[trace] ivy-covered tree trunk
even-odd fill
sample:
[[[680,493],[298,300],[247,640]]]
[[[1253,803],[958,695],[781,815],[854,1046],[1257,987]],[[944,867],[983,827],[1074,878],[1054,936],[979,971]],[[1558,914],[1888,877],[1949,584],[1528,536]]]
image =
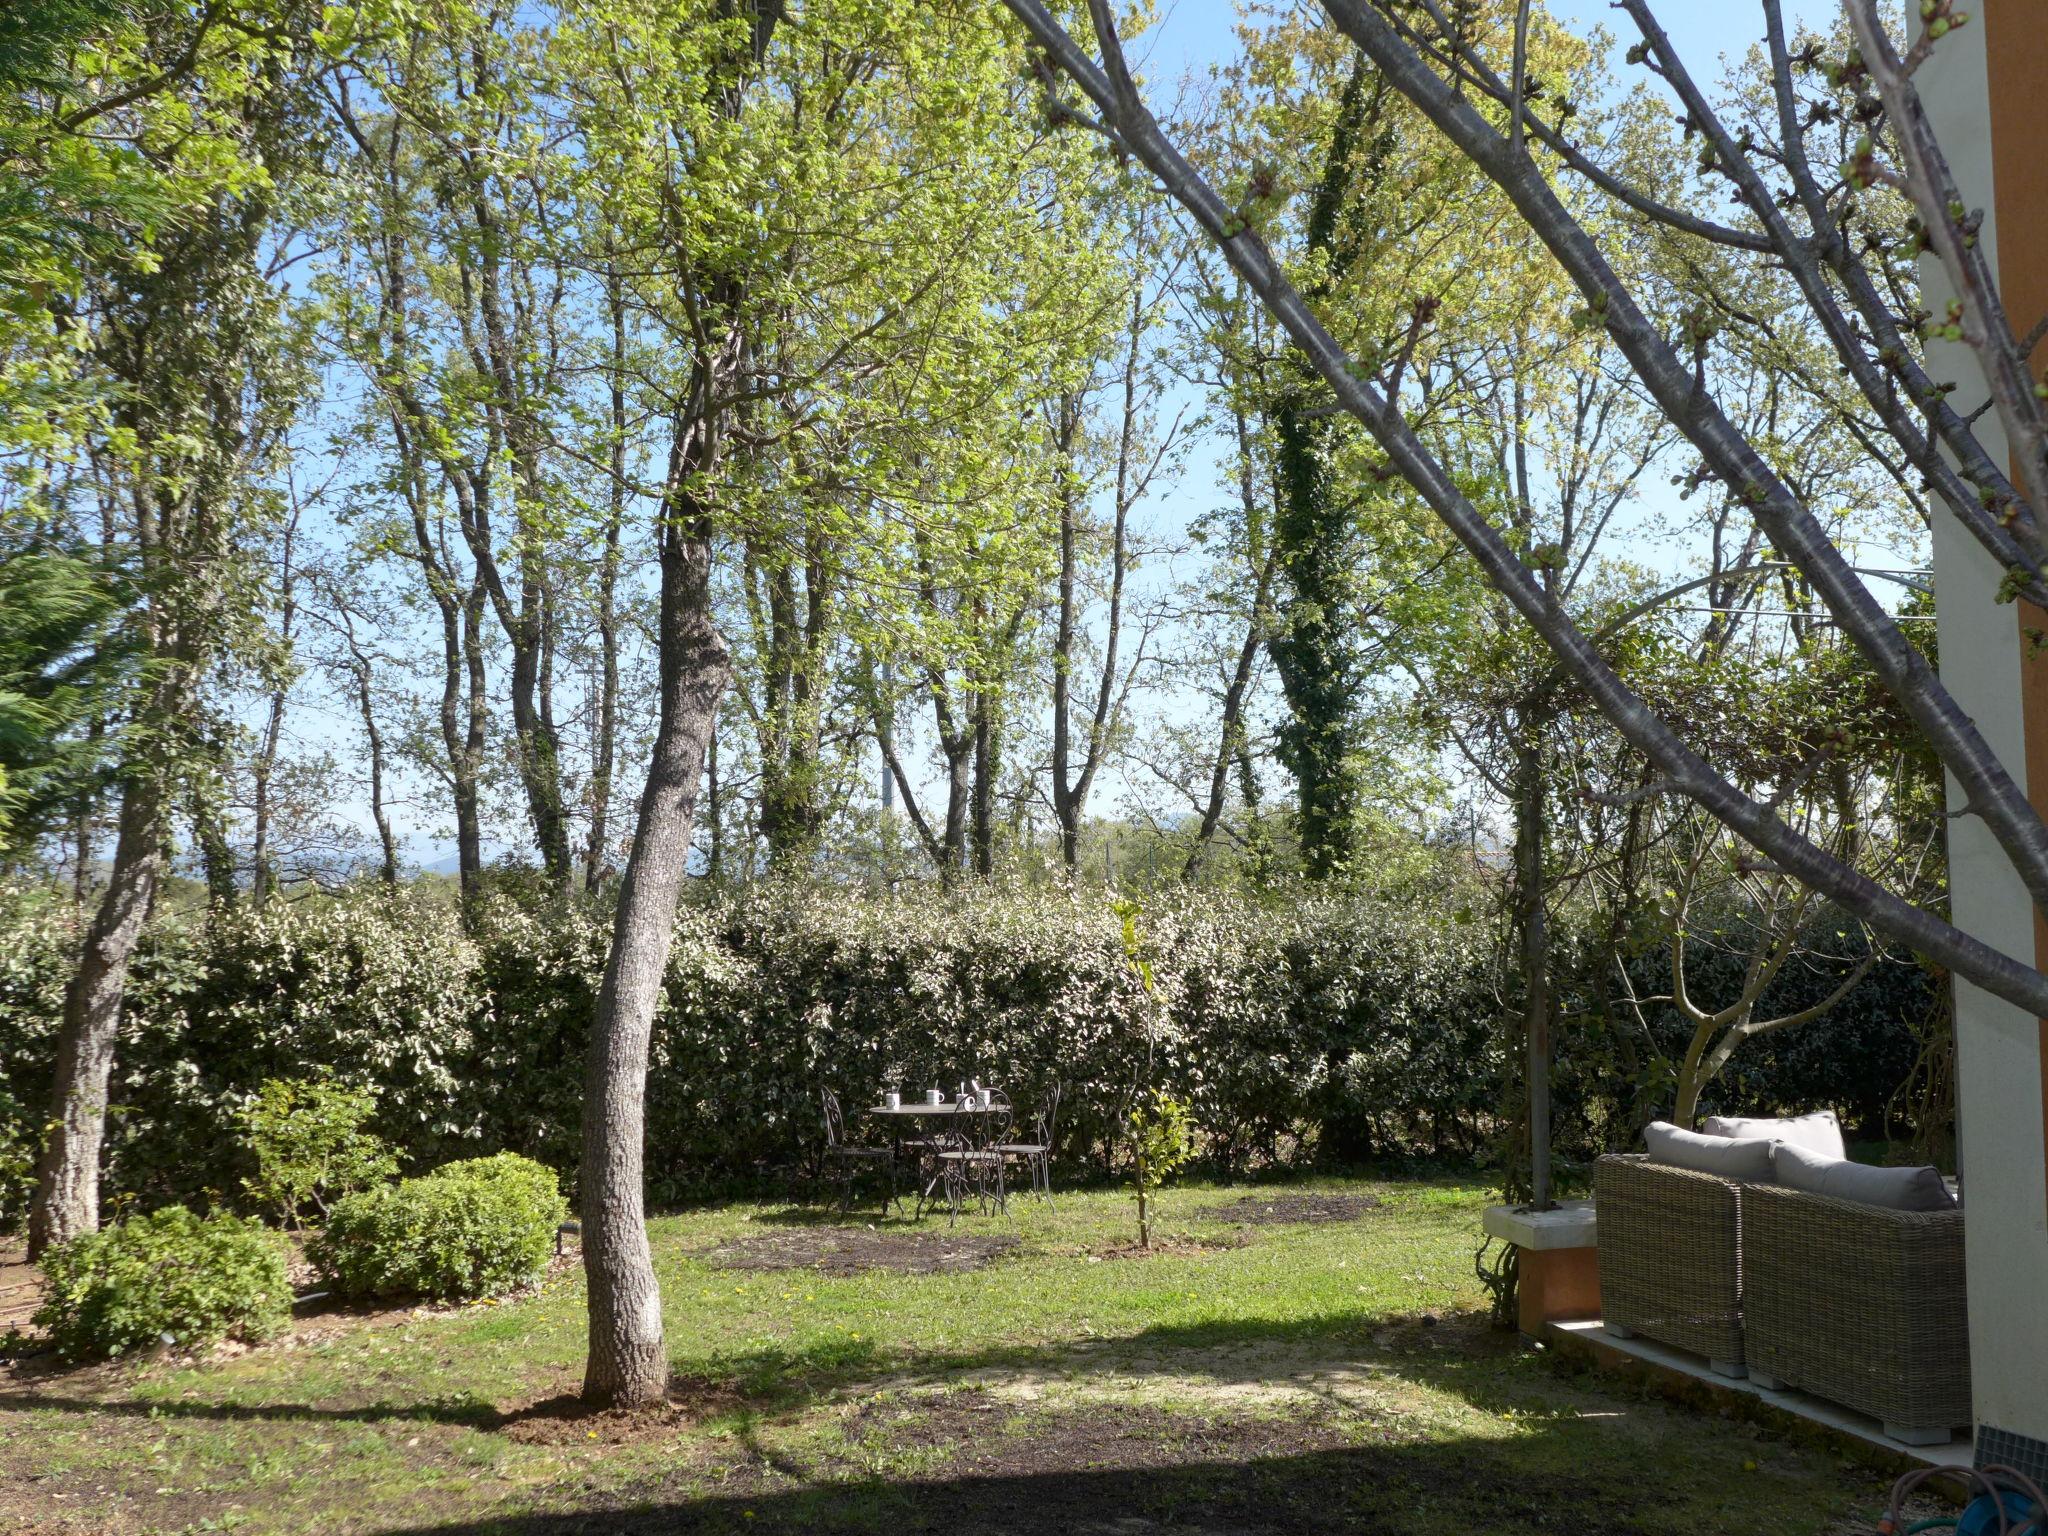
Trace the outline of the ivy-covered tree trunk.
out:
[[[592,1405],[627,1406],[657,1402],[666,1390],[667,1372],[660,1298],[644,1221],[644,1100],[652,1024],[661,991],[692,836],[698,789],[721,695],[731,673],[728,649],[712,618],[710,541],[701,514],[662,529],[658,724],[631,852],[624,873],[609,959],[597,1002],[587,1068],[581,1184],[584,1259],[589,1291],[589,1347],[583,1396]]]
[[[1334,492],[1331,461],[1335,445],[1335,424],[1317,413],[1306,389],[1291,390],[1271,411],[1278,457],[1280,501],[1273,527],[1287,593],[1283,616],[1269,647],[1288,707],[1276,731],[1278,756],[1297,781],[1298,831],[1306,873],[1319,880],[1343,873],[1352,861],[1362,791],[1352,750],[1358,681],[1348,657],[1346,606],[1351,577],[1350,518]]]
[[[805,527],[801,554],[788,552],[772,541],[751,541],[746,551],[745,572],[755,648],[762,670],[761,695],[756,715],[760,759],[759,828],[773,868],[799,869],[815,848],[830,813],[823,792],[823,698],[835,628],[835,590],[826,535],[814,520]]]
[[[1284,590],[1280,615],[1268,645],[1288,707],[1276,733],[1276,751],[1298,785],[1298,834],[1307,873],[1318,879],[1342,874],[1351,864],[1364,791],[1353,750],[1359,682],[1349,643],[1354,518],[1334,484],[1334,460],[1341,434],[1308,358],[1296,349],[1288,355],[1289,381],[1266,411],[1275,438],[1277,479],[1273,539]],[[1358,185],[1379,175],[1370,130],[1378,119],[1385,87],[1358,53],[1343,89],[1320,177],[1308,208],[1304,234],[1307,254],[1320,264],[1306,291],[1312,300],[1325,299],[1357,262],[1364,240],[1352,210],[1363,205]]]
[[[987,880],[994,875],[996,843],[996,794],[1001,765],[1000,699],[990,690],[984,688],[975,698],[973,716],[974,733],[971,807],[973,867],[976,874]]]

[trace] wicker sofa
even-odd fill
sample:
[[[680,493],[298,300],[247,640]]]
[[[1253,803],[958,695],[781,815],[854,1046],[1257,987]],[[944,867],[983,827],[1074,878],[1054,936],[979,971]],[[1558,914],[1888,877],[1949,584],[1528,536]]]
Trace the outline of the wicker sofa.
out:
[[[1766,1184],[1744,1183],[1656,1163],[1636,1153],[1599,1158],[1594,1177],[1603,1325],[1620,1336],[1641,1335],[1705,1358],[1722,1375],[1749,1375],[1764,1388],[1795,1387],[1881,1420],[1887,1433],[1907,1443],[1939,1443],[1971,1418],[1961,1210],[1909,1213]]]
[[[1764,1184],[1740,1191],[1744,1345],[1751,1374],[1760,1386],[1792,1386],[1878,1418],[1889,1435],[1909,1443],[1939,1443],[1972,1417],[1967,1317],[1965,1303],[1962,1210],[1903,1212]]]
[[[1605,1155],[1596,1162],[1594,1181],[1603,1326],[1622,1337],[1638,1334],[1706,1358],[1718,1373],[1740,1377],[1745,1371],[1740,1252],[1740,1184],[1711,1175],[1650,1162],[1643,1154]]]

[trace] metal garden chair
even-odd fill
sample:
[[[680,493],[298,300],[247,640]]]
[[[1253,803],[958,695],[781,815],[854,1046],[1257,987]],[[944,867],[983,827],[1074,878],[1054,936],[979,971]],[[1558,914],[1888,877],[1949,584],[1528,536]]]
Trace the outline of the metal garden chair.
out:
[[[1023,1163],[1029,1173],[1032,1191],[1050,1201],[1050,1161],[1062,1088],[1055,1082],[1044,1103],[1033,1117],[1033,1134],[1030,1140],[998,1140],[994,1149],[1006,1159]]]
[[[896,1160],[893,1148],[855,1145],[847,1139],[840,1101],[833,1090],[824,1087],[820,1093],[826,1134],[825,1157],[827,1174],[841,1186],[839,1209],[842,1215],[851,1209],[856,1182],[864,1171],[873,1170],[887,1177],[888,1194],[881,1208],[885,1215],[891,1204],[899,1203],[896,1175]]]
[[[962,1133],[952,1136],[953,1145],[934,1154],[943,1177],[949,1212],[949,1223],[956,1219],[968,1196],[971,1184],[973,1197],[984,1214],[993,1206],[1008,1215],[1005,1175],[1006,1160],[999,1148],[1008,1135],[1013,1116],[1007,1096],[992,1092],[991,1108],[982,1113],[979,1138]]]

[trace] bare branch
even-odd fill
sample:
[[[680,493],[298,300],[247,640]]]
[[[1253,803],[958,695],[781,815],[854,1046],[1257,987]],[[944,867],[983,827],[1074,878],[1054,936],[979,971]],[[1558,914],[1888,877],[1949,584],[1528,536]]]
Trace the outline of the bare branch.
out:
[[[1365,381],[1268,252],[1170,142],[1141,102],[1126,100],[1039,0],[1004,0],[1033,38],[1114,123],[1131,149],[1217,245],[1335,392],[1514,606],[1535,627],[1610,721],[1685,794],[1747,840],[1869,923],[2021,1006],[2048,1015],[2048,977],[1905,901],[1797,833],[1721,776],[1628,688],[1578,628],[1546,598],[1542,586],[1388,402]],[[1575,248],[1569,266],[1598,271],[1619,291],[1612,273],[1578,232],[1524,154],[1516,166],[1502,165],[1498,136],[1354,0],[1327,0],[1330,11],[1391,78],[1462,146],[1474,145],[1484,166],[1525,205],[1550,204],[1549,227]],[[1928,735],[1958,754],[1959,766],[1995,805],[2035,899],[2048,906],[2048,835],[1975,730],[1913,652],[1909,661],[1892,652],[1887,659],[1910,673],[1923,705],[1930,685],[1940,707]],[[1831,574],[1847,606],[1876,613],[1899,647],[1912,651],[1802,509],[1807,526],[1782,516],[1771,532],[1784,552]],[[1759,482],[1776,480],[1721,417],[1738,470],[1754,466]],[[1645,337],[1675,363],[1639,312],[1632,314],[1636,350],[1647,351]]]

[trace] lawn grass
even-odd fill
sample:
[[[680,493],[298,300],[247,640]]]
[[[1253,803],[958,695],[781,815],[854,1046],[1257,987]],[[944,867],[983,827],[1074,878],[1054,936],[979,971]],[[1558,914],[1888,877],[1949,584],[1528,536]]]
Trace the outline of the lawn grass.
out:
[[[663,1530],[1300,1531],[1691,1533],[1768,1536],[1848,1531],[1881,1499],[1883,1476],[1759,1426],[1641,1397],[1611,1379],[1563,1373],[1533,1348],[1485,1329],[1471,1255],[1483,1191],[1448,1181],[1327,1181],[1278,1189],[1188,1185],[1160,1199],[1165,1252],[1131,1257],[1131,1201],[1111,1191],[1020,1204],[1016,1223],[965,1218],[957,1236],[1016,1235],[1017,1247],[982,1268],[933,1274],[728,1268],[831,1235],[831,1217],[788,1207],[731,1204],[654,1221],[679,1413],[582,1419],[551,1410],[577,1384],[583,1341],[581,1271],[565,1266],[534,1295],[456,1310],[309,1319],[289,1341],[200,1364],[158,1360],[58,1374],[23,1361],[0,1384],[0,1531],[505,1533],[509,1536]],[[1353,1221],[1250,1225],[1213,1214],[1231,1201],[1305,1189],[1377,1199]],[[892,1216],[877,1232],[947,1233],[943,1219],[916,1229]]]

